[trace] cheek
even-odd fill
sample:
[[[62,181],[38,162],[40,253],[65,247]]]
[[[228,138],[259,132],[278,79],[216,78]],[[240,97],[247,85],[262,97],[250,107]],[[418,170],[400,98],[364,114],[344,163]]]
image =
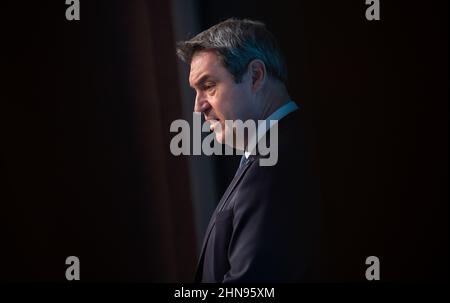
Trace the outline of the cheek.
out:
[[[237,89],[230,89],[218,96],[218,100],[217,105],[223,115],[225,119],[234,120],[239,119],[239,113],[243,104],[245,101],[245,97],[241,90]]]
[[[221,121],[223,123],[224,120],[232,120],[243,119],[246,115],[246,104],[248,104],[248,98],[247,94],[242,85],[237,85],[233,84],[220,87],[210,99],[210,103],[214,110],[216,115]]]
[[[226,119],[230,119],[229,116],[230,99],[226,91],[222,93],[216,92],[216,94],[215,95],[210,97],[210,103],[214,111],[216,117],[221,120],[221,122]]]

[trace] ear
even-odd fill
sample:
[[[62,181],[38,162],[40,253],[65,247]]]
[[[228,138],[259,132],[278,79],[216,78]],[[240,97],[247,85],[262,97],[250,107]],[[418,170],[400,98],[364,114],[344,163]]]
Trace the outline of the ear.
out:
[[[266,80],[266,68],[264,62],[258,59],[254,59],[249,63],[248,68],[249,75],[251,76],[251,82],[252,90],[255,91],[259,90],[262,87]]]

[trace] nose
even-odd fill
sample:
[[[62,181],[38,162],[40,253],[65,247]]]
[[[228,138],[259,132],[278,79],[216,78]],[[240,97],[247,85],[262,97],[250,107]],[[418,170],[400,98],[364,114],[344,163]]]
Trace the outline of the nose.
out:
[[[209,109],[211,107],[209,103],[203,94],[197,94],[196,97],[194,107],[194,112],[202,112],[202,113]]]

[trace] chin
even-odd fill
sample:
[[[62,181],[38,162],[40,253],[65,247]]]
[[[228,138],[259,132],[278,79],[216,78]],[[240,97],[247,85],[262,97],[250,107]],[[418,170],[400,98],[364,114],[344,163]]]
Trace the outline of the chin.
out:
[[[216,132],[215,135],[216,140],[221,144],[224,144],[225,142],[224,133],[222,132]]]
[[[225,143],[225,137],[226,131],[225,126],[220,123],[220,124],[216,125],[219,127],[214,128],[215,137],[218,143],[223,144]]]

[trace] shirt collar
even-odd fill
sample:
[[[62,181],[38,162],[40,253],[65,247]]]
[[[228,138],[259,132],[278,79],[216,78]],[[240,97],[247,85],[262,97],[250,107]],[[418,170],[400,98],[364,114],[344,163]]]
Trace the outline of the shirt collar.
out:
[[[258,134],[258,138],[256,142],[259,142],[261,139],[265,134],[272,126],[272,125],[276,123],[290,113],[293,112],[298,109],[298,105],[294,102],[290,100],[289,102],[283,105],[266,118],[266,120],[262,121],[258,124],[258,128],[257,132]],[[251,154],[253,150],[253,149],[249,151],[244,151],[244,155],[247,160]],[[270,121],[275,121],[271,123]]]

